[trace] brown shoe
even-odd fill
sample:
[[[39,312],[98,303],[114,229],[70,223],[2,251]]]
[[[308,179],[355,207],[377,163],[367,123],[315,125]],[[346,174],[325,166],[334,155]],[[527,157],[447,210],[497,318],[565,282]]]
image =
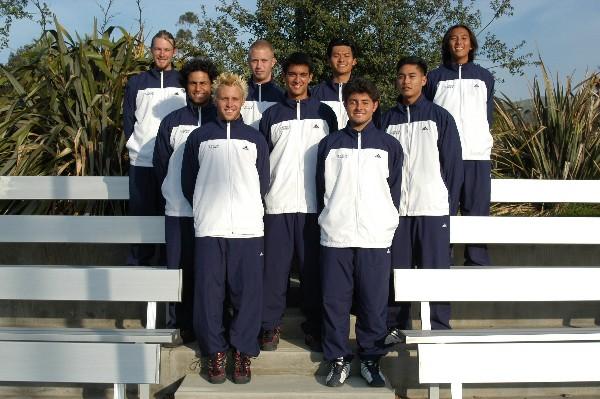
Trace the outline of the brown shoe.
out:
[[[244,384],[250,382],[251,378],[251,371],[250,366],[251,362],[250,357],[237,351],[234,354],[234,362],[233,382],[237,384]]]
[[[274,328],[276,329],[263,331],[260,341],[260,349],[264,351],[275,351],[277,348],[279,343],[281,331],[279,327]]]
[[[226,362],[226,352],[218,352],[211,356],[209,361],[208,378],[209,382],[215,384],[219,384],[224,382],[226,378],[225,368]]]

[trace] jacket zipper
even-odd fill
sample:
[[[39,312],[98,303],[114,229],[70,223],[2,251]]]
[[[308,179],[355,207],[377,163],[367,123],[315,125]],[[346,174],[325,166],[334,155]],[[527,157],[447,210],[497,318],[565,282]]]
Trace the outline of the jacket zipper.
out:
[[[227,122],[227,151],[228,173],[229,195],[229,203],[230,223],[231,233],[234,234],[233,225],[233,214],[232,210],[233,194],[232,186],[231,171],[231,165],[230,134],[230,122]]]
[[[198,119],[197,126],[200,127],[201,125],[201,112],[202,114],[201,107],[199,106],[197,106],[198,114]]]
[[[262,102],[262,84],[260,83],[258,83],[259,94],[258,98],[258,102]]]
[[[301,158],[300,154],[302,145],[301,147],[302,131],[297,136],[298,147],[297,156],[298,157],[297,162],[298,165],[297,170],[297,179],[296,183],[297,183],[296,187],[297,195],[296,194],[297,201],[297,205],[296,209],[298,212],[300,205],[300,201],[299,197],[300,191],[299,186],[301,178],[300,169],[301,171],[301,164],[300,162]],[[296,112],[297,120],[300,120],[300,102],[301,101],[297,100]]]
[[[356,163],[356,180],[355,203],[355,225],[357,237],[359,232],[359,209],[358,205],[360,188],[359,182],[360,166],[360,156],[362,144],[361,143],[361,132],[357,132],[358,139]]]
[[[463,102],[462,81],[462,65],[459,65],[458,74],[459,104],[459,113],[461,130],[464,124],[463,121],[463,115],[462,110],[463,106]]]
[[[338,98],[338,113],[339,115],[343,115],[344,108],[342,91],[343,89],[343,83],[339,83]],[[341,129],[345,126],[341,126],[342,121],[338,121],[338,124],[341,124],[337,127],[340,129]]]
[[[407,148],[407,156],[404,161],[406,165],[410,165],[409,158],[412,150],[412,146],[413,130],[410,124],[411,122],[410,105],[406,105],[407,117],[407,134],[408,132],[407,143],[409,148]],[[410,180],[410,176],[411,175],[407,174],[406,179],[406,186],[405,204],[405,208],[403,216],[408,215],[409,203],[409,194],[408,196],[409,190]]]

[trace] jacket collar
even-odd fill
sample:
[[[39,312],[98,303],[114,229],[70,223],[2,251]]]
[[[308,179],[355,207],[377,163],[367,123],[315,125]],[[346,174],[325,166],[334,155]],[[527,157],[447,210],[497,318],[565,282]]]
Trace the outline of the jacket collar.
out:
[[[160,78],[161,71],[164,72],[164,75],[168,75],[173,73],[177,71],[175,70],[174,66],[171,70],[165,71],[159,69],[155,66],[153,65],[151,69],[149,71],[152,75],[153,76],[157,78]]]
[[[363,134],[372,134],[377,133],[378,129],[377,129],[374,124],[372,119],[360,133]],[[344,129],[342,129],[344,132],[354,138],[357,138],[359,132],[354,129],[350,126],[350,122],[348,122],[348,123]]]
[[[198,106],[192,102],[187,95],[186,100],[186,107],[196,116],[198,116],[199,112],[198,111]],[[206,110],[207,111],[216,108],[211,97],[207,103],[203,106],[199,107],[202,108],[203,112]]]
[[[409,109],[412,110],[417,110],[421,108],[426,104],[427,100],[426,100],[424,95],[422,93],[414,104],[409,105]],[[401,102],[401,98],[399,96],[397,107],[400,112],[404,114],[406,113],[406,110],[407,106]]]
[[[466,70],[470,69],[473,63],[472,62],[468,62],[464,64],[459,64],[452,62],[454,63],[444,64],[444,65],[447,69],[454,70],[452,71],[458,72],[460,66],[462,66],[462,70]]]
[[[313,101],[311,96],[310,89],[308,92],[308,97],[304,99],[299,101],[294,99],[289,98],[286,92],[286,96],[284,102],[287,106],[291,108],[295,108],[298,102],[300,102],[301,106]]]
[[[247,82],[249,87],[253,88],[251,89],[256,89],[260,86],[259,85],[263,88],[265,88],[274,85],[273,79],[272,79],[265,83],[262,83],[260,84],[253,81],[252,77],[250,77]]]
[[[243,125],[243,120],[240,114],[240,116],[238,119],[231,121],[230,122],[232,128],[234,127],[238,127],[242,125]],[[223,129],[227,129],[226,128],[228,122],[221,119],[217,117],[215,122],[216,122],[217,125]]]

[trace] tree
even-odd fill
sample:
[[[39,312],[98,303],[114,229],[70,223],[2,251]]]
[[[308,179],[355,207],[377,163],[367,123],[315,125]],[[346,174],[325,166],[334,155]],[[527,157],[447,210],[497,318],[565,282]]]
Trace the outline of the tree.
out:
[[[497,68],[505,68],[512,73],[522,74],[522,67],[529,63],[531,54],[520,54],[525,42],[510,47],[486,29],[498,19],[512,15],[513,9],[510,0],[491,0],[489,4],[492,14],[490,20],[483,23],[480,11],[473,0],[383,0],[379,1],[357,0],[258,0],[256,12],[252,12],[241,6],[237,0],[221,0],[216,17],[208,18],[204,9],[200,16],[192,12],[181,15],[179,23],[181,28],[177,33],[184,55],[188,49],[195,48],[194,55],[203,54],[211,57],[223,67],[235,71],[245,71],[245,53],[249,43],[258,38],[268,39],[273,45],[279,60],[297,49],[308,53],[316,60],[315,83],[329,75],[325,53],[329,39],[338,36],[350,38],[356,42],[360,50],[356,72],[375,81],[383,93],[383,102],[388,106],[393,103],[395,96],[393,82],[395,75],[394,67],[399,58],[406,55],[417,55],[424,58],[432,67],[440,64],[440,40],[448,27],[457,23],[467,24],[477,33],[480,41],[479,58],[487,59]]]
[[[12,21],[25,18],[32,18],[32,15],[26,9],[29,0],[0,0],[0,21],[2,21],[2,25],[0,27],[0,49],[4,49],[8,46],[8,42]]]

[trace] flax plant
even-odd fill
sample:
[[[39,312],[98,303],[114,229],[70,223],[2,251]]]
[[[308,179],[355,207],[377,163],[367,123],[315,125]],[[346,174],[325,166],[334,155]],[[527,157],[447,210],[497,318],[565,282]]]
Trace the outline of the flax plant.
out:
[[[141,32],[133,36],[120,27],[110,27],[100,36],[95,25],[90,36],[73,38],[55,19],[55,29],[47,31],[29,51],[28,62],[10,70],[0,67],[0,175],[61,175],[78,176],[101,175],[126,175],[128,163],[124,149],[125,142],[122,132],[122,104],[125,84],[128,77],[146,68],[148,64]],[[123,213],[123,203],[85,202],[87,203],[41,202],[35,204],[16,202],[3,206],[2,213],[28,212],[33,213]],[[121,35],[118,40],[113,38],[117,33]]]
[[[520,104],[510,101],[506,96],[496,99],[496,114],[494,150],[492,156],[495,173],[498,177],[531,179],[600,179],[600,75],[596,73],[589,76],[579,84],[573,85],[571,77],[566,78],[566,84],[562,85],[558,79],[553,83],[544,64],[540,61],[542,76],[541,81],[535,78],[531,89],[532,97],[531,110],[524,111]]]

